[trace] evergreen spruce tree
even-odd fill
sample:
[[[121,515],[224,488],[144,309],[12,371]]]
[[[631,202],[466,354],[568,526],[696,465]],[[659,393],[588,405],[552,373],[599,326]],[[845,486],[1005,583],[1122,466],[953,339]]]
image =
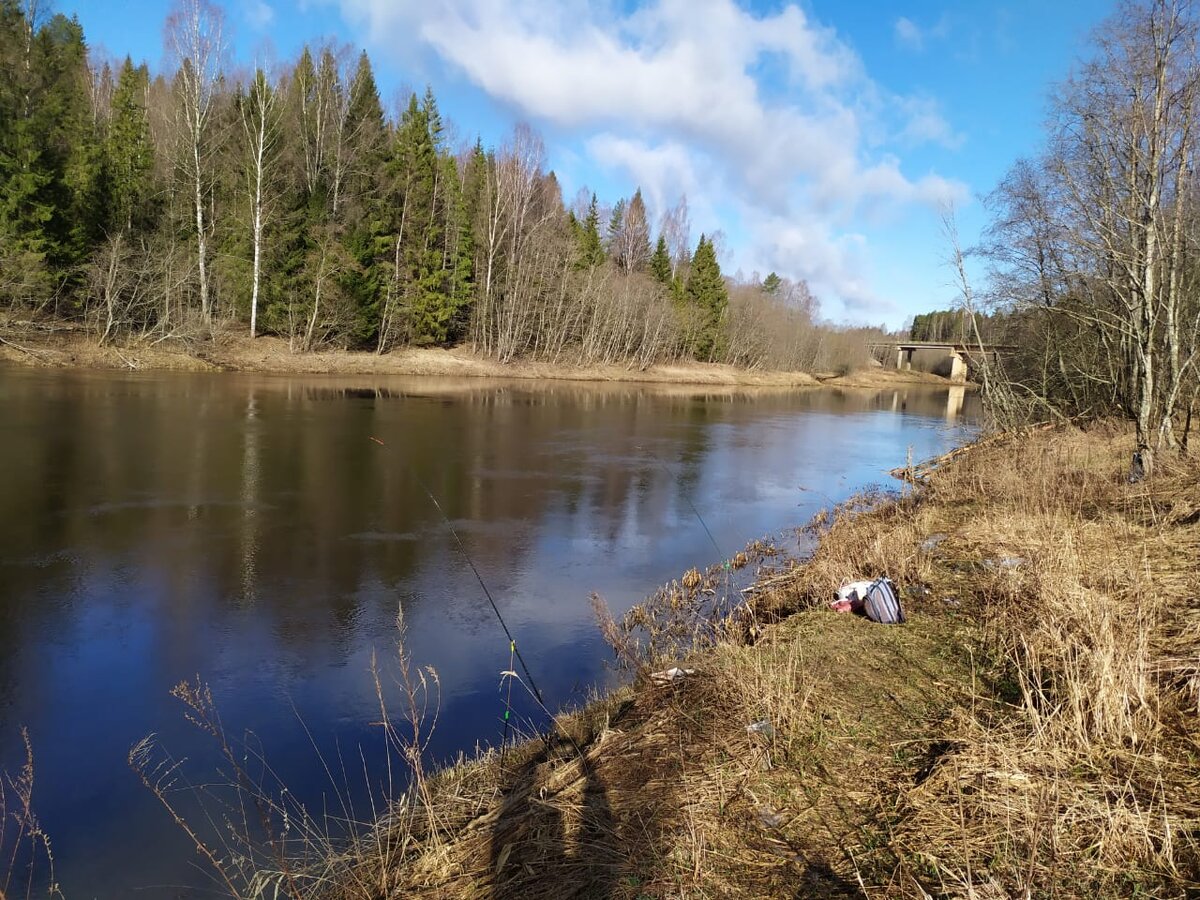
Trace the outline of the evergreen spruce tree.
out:
[[[355,161],[346,178],[346,234],[344,242],[348,257],[355,264],[342,276],[342,284],[352,303],[354,316],[352,340],[359,345],[368,344],[376,340],[384,285],[382,268],[376,264],[379,257],[386,254],[389,242],[386,232],[386,215],[380,184],[380,177],[385,158],[387,134],[382,105],[368,54],[362,51],[351,83],[346,120],[347,151]]]
[[[474,261],[475,249],[473,224],[465,186],[467,181],[460,182],[457,165],[453,157],[447,156],[443,162],[446,172],[444,177],[450,189],[450,222],[446,232],[452,237],[448,252],[448,281],[447,285],[448,315],[443,341],[460,339],[466,332],[470,309],[474,296]]]
[[[613,208],[607,230],[607,249],[609,257],[615,262],[620,263],[621,241],[624,228],[624,221],[626,204],[624,199],[620,199]]]
[[[712,361],[718,359],[723,351],[722,328],[728,304],[728,292],[717,260],[714,246],[705,235],[701,235],[691,266],[686,288],[687,302],[699,317],[701,323],[694,351],[697,359]]]
[[[649,241],[650,229],[644,202],[639,187],[631,199],[627,208],[623,225],[621,243],[622,247],[620,264],[625,271],[630,272],[640,271],[646,266],[651,254]]]
[[[28,301],[48,295],[52,282],[73,282],[80,264],[102,232],[105,209],[100,148],[86,88],[89,80],[83,32],[77,20],[55,14],[26,42],[26,23],[21,11],[6,3],[0,15],[0,40],[15,55],[5,59],[0,84],[0,112],[8,113],[0,129],[0,266],[4,271],[3,281]]]
[[[777,294],[782,284],[782,279],[773,270],[762,283],[761,288],[764,293],[773,296]]]
[[[447,249],[453,241],[448,241],[447,228],[453,226],[453,201],[447,181],[447,170],[439,153],[442,136],[441,120],[432,92],[428,90],[421,102],[413,93],[401,118],[389,166],[394,192],[391,202],[393,213],[393,233],[396,244],[398,265],[392,275],[396,314],[403,320],[403,329],[413,343],[425,345],[446,343],[456,310],[448,289],[452,280]]]
[[[110,199],[108,227],[128,231],[149,223],[152,186],[153,151],[146,103],[149,75],[145,65],[135,67],[127,56],[119,73],[112,99],[109,125],[104,150],[105,175]]]
[[[462,181],[462,193],[466,216],[474,237],[477,229],[482,227],[479,221],[483,211],[490,161],[488,153],[484,149],[481,138],[477,137],[477,141],[468,159]]]
[[[650,259],[650,271],[654,278],[663,285],[670,288],[672,281],[671,261],[665,237],[660,235],[654,253]]]
[[[605,256],[603,244],[599,230],[599,220],[597,198],[593,192],[586,218],[579,228],[578,233],[578,249],[576,263],[576,269],[591,269],[603,263]]]

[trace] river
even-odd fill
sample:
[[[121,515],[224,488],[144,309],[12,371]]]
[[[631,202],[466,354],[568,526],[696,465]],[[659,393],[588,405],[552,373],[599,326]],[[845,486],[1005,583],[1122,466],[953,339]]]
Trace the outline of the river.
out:
[[[53,843],[57,875],[67,897],[208,896],[185,887],[210,885],[184,838],[126,765],[129,746],[150,732],[201,776],[214,759],[169,692],[181,679],[198,676],[209,685],[230,731],[252,729],[290,788],[315,803],[328,788],[319,755],[376,759],[378,706],[369,670],[372,652],[394,653],[396,611],[403,607],[413,661],[436,668],[441,686],[440,715],[427,756],[436,761],[501,737],[500,673],[510,665],[508,641],[422,483],[436,496],[492,592],[550,706],[578,703],[613,677],[588,604],[594,590],[618,613],[691,566],[718,561],[697,510],[724,557],[765,535],[794,543],[794,529],[821,508],[869,485],[887,483],[886,469],[945,451],[971,434],[979,400],[947,389],[750,391],[554,382],[78,372],[0,368],[0,761],[11,769],[20,761],[19,728],[26,725],[36,753],[35,806]],[[537,709],[517,691],[517,715],[536,721]]]

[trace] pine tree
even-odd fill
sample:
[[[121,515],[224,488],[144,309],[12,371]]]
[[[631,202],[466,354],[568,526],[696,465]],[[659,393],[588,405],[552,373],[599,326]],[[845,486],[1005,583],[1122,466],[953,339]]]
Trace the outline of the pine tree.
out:
[[[425,93],[421,104],[421,108],[425,118],[431,144],[436,154],[442,151],[444,127],[431,85],[427,85]]]
[[[360,54],[355,73],[350,84],[349,102],[346,118],[346,141],[353,163],[348,179],[347,191],[352,200],[358,200],[364,207],[356,211],[360,215],[366,212],[365,207],[378,198],[376,190],[379,170],[384,158],[386,139],[385,119],[376,81],[368,55],[365,50]]]
[[[458,173],[446,164],[448,157],[440,153],[443,127],[432,91],[428,90],[420,103],[414,93],[402,117],[388,166],[393,186],[392,196],[394,249],[386,332],[380,338],[386,343],[403,332],[413,344],[445,344],[464,298],[462,276],[465,262],[450,250],[459,246],[454,193]],[[470,215],[470,203],[462,214]]]
[[[481,138],[478,138],[468,159],[462,181],[463,187],[462,191],[467,219],[471,225],[473,236],[482,225],[479,221],[484,206],[488,172],[490,164],[489,154],[484,149]]]
[[[777,294],[782,284],[782,279],[773,270],[762,283],[761,288],[764,293],[773,296]]]
[[[624,271],[631,272],[642,271],[651,256],[649,241],[650,230],[645,206],[639,187],[630,201],[626,212],[621,235],[620,265]]]
[[[347,230],[343,240],[348,257],[354,264],[342,277],[342,284],[353,305],[354,323],[351,338],[357,345],[368,344],[376,339],[384,287],[382,267],[376,265],[377,258],[386,255],[389,242],[386,232],[386,214],[380,181],[386,150],[386,124],[376,82],[368,55],[362,51],[351,83],[344,135],[345,151],[351,161],[346,177],[342,207]]]
[[[443,341],[458,339],[465,333],[471,305],[474,298],[474,259],[475,249],[472,219],[465,189],[466,180],[459,182],[457,165],[452,157],[446,157],[443,163],[447,171],[445,178],[452,194],[450,202],[451,220],[447,232],[452,237],[448,253],[448,278],[447,291],[449,307],[449,316]]]
[[[77,20],[55,15],[27,41],[25,17],[10,3],[0,13],[0,38],[16,56],[5,59],[0,84],[0,112],[7,113],[0,131],[0,265],[5,283],[27,300],[46,295],[56,274],[71,277],[102,232],[105,204],[100,192],[103,185],[100,147],[85,85],[89,83],[82,29]]]
[[[329,73],[323,59],[320,71],[316,67],[310,49],[305,45],[292,74],[292,82],[288,93],[291,106],[291,128],[297,149],[300,188],[308,198],[315,198],[324,193],[326,174],[327,124],[330,86],[327,82]]]

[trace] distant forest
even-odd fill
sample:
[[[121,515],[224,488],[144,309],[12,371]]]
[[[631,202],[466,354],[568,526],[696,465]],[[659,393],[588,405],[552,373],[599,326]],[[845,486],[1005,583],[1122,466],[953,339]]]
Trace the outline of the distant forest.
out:
[[[290,64],[269,70],[234,65],[222,10],[202,0],[179,0],[163,26],[168,71],[152,73],[145,64],[99,59],[89,52],[79,21],[44,12],[40,3],[0,0],[0,301],[15,315],[58,317],[84,323],[101,341],[206,337],[229,328],[280,336],[297,352],[322,347],[369,349],[465,344],[501,362],[527,356],[566,363],[650,363],[685,358],[782,369],[844,369],[864,360],[867,331],[821,324],[818,303],[805,283],[778,277],[731,280],[720,271],[719,234],[692,237],[686,197],[652,221],[640,191],[607,205],[585,190],[566,205],[538,134],[522,124],[499,146],[453,141],[432,89],[408,94],[394,111],[384,108],[367,53],[329,45],[307,47]]]

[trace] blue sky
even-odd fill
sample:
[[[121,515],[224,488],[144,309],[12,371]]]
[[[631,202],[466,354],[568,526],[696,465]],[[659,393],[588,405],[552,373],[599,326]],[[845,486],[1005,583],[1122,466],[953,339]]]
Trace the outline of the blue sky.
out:
[[[641,187],[654,217],[684,194],[688,200],[693,245],[701,232],[724,231],[722,266],[729,272],[770,272],[808,280],[830,320],[900,325],[913,313],[950,304],[955,299],[939,224],[938,204],[953,201],[964,245],[975,243],[987,219],[978,197],[990,191],[1018,157],[1038,152],[1048,90],[1086,50],[1088,32],[1113,9],[1107,0],[975,2],[860,2],[739,3],[729,0],[527,0],[508,3],[486,0],[249,0],[224,4],[232,59],[291,61],[304,43],[330,40],[369,50],[386,106],[406,87],[431,85],[461,138],[500,144],[517,121],[531,122],[546,139],[546,164],[558,174],[568,204],[585,185],[609,203]],[[93,49],[163,65],[163,26],[170,0],[58,0],[57,10],[78,16]]]

